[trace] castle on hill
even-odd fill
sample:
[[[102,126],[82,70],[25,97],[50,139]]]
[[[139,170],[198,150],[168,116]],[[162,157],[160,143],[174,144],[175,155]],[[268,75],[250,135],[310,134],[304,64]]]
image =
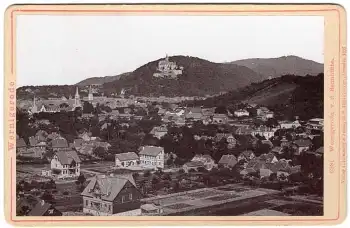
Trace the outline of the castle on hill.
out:
[[[157,72],[156,72],[152,75],[155,77],[173,79],[177,79],[179,75],[181,75],[183,71],[183,67],[182,66],[178,66],[175,62],[170,61],[168,55],[166,55],[165,59],[159,61],[158,63]]]

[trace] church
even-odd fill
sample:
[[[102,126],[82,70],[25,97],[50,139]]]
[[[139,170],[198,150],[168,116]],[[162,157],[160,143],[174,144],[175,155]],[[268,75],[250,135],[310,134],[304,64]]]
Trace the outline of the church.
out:
[[[69,97],[71,98],[68,99],[64,97],[61,98],[63,99],[55,99],[41,100],[37,100],[35,96],[34,96],[33,100],[33,104],[29,111],[31,114],[43,112],[48,113],[52,113],[64,111],[73,111],[77,108],[81,108],[82,106],[81,100],[78,87],[76,87],[76,92],[74,98]],[[89,93],[89,97],[93,95],[92,94],[90,95]]]

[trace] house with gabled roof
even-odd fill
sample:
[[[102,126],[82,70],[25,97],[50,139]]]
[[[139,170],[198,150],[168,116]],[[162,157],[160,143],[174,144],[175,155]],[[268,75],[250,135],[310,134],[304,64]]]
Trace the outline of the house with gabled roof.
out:
[[[34,207],[28,214],[28,216],[62,216],[62,213],[58,210],[51,204],[46,202],[43,200],[39,201]]]
[[[223,155],[220,160],[219,159],[218,165],[222,165],[223,167],[232,168],[236,165],[238,161],[237,162],[237,158],[233,155],[230,155],[226,154],[228,155]]]
[[[209,155],[208,154],[200,155],[202,154],[198,154],[194,156],[191,160],[192,162],[194,161],[198,161],[203,163],[205,168],[208,170],[210,170],[215,166],[215,162],[213,158]]]
[[[80,165],[81,161],[76,151],[72,150],[59,150],[57,151],[56,151],[51,161],[51,167],[52,173],[56,174],[59,177],[75,177],[80,175]]]
[[[97,216],[137,216],[141,215],[141,200],[140,202],[142,196],[136,185],[135,181],[131,175],[119,175],[117,176],[95,176],[89,183],[81,194],[83,198],[83,212]]]
[[[139,155],[140,161],[140,165],[145,168],[151,168],[153,169],[162,168],[163,170],[164,166],[164,149],[163,147],[151,146],[142,146],[140,149]]]
[[[271,152],[275,154],[283,154],[284,152],[284,148],[282,147],[275,146],[277,147],[272,148]]]
[[[133,167],[138,166],[140,162],[139,157],[135,152],[126,152],[128,153],[124,153],[116,154],[115,157],[115,163],[116,167],[126,168],[129,167]]]
[[[17,154],[21,155],[24,151],[25,153],[27,149],[27,146],[23,138],[20,138],[16,139],[16,154]]]
[[[278,160],[274,154],[270,152],[270,153],[267,154],[263,154],[258,157],[261,161],[262,160],[267,163],[274,163],[278,162]]]
[[[67,148],[69,147],[68,143],[66,139],[62,137],[60,137],[53,139],[51,142],[51,147],[55,150],[57,150]]]
[[[292,146],[295,150],[295,155],[300,155],[301,153],[306,151],[309,150],[312,145],[312,141],[309,139],[300,139],[293,141]]]
[[[183,168],[186,173],[190,171],[192,169],[196,170],[197,172],[198,168],[202,167],[200,168],[205,168],[205,166],[203,162],[199,161],[190,161],[186,163],[183,166]]]
[[[155,137],[159,139],[160,139],[167,134],[168,130],[166,126],[156,126],[150,131],[150,135],[151,134]]]
[[[246,150],[242,152],[241,152],[237,159],[239,160],[237,161],[244,160],[248,161],[250,160],[256,157],[255,156],[255,155],[252,150]]]

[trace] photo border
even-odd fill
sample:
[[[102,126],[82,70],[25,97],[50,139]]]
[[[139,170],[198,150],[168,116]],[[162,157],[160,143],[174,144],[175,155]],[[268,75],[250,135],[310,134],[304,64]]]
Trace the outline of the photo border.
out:
[[[346,87],[346,64],[347,60],[346,35],[346,12],[340,5],[322,4],[217,4],[118,4],[112,5],[90,4],[88,5],[12,5],[5,12],[5,112],[5,206],[6,221],[15,225],[56,225],[60,223],[66,225],[117,225],[114,223],[119,221],[118,225],[233,225],[265,225],[269,224],[288,225],[296,224],[300,225],[331,224],[337,224],[343,221],[346,215]],[[156,217],[143,216],[138,219],[127,217],[102,216],[98,218],[90,216],[38,217],[23,217],[15,215],[15,200],[14,191],[15,187],[16,113],[16,20],[17,15],[34,15],[40,15],[125,15],[244,15],[251,16],[260,15],[323,16],[325,21],[324,68],[325,79],[324,96],[324,103],[325,133],[331,137],[325,137],[325,147],[327,152],[324,159],[324,184],[325,188],[324,205],[324,216],[224,216],[220,217],[208,216],[162,216]],[[334,152],[328,154],[328,150],[332,147]],[[332,142],[329,140],[332,136],[336,139]]]

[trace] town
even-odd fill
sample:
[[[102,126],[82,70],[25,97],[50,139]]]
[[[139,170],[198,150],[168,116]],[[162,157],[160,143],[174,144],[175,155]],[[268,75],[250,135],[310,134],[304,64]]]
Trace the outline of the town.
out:
[[[309,216],[323,214],[323,115],[307,119],[296,116],[287,118],[270,107],[247,102],[226,106],[193,106],[191,101],[205,98],[187,97],[170,98],[164,97],[146,97],[127,95],[127,89],[107,97],[100,93],[98,86],[91,85],[83,87],[76,87],[75,93],[68,97],[57,94],[44,98],[37,96],[34,91],[27,89],[32,95],[31,99],[17,99],[16,188],[17,203],[16,210],[18,216],[130,216],[213,215],[230,215]],[[160,69],[167,69],[166,75],[172,75],[168,69],[176,70],[175,76],[181,73],[176,66],[164,67],[164,61]],[[153,77],[160,77],[159,72]]]

